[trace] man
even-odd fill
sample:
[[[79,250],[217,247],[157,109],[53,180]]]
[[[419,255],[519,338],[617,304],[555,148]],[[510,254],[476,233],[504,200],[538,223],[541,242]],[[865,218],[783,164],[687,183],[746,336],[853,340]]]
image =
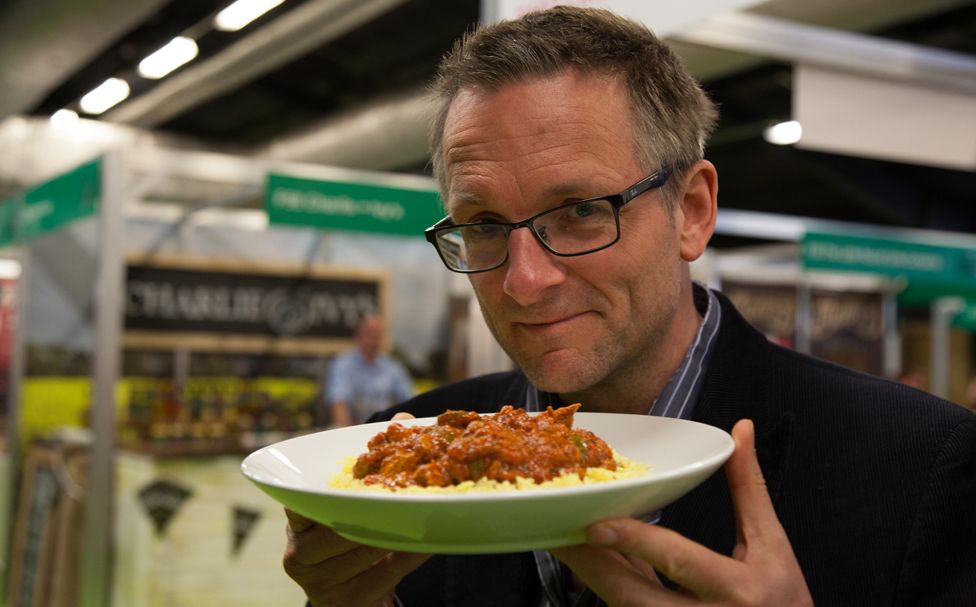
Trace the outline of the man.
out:
[[[976,519],[968,511],[976,498],[976,415],[907,387],[844,369],[773,345],[744,321],[725,297],[690,282],[688,264],[702,253],[715,227],[717,172],[702,151],[717,116],[713,106],[668,48],[643,27],[601,11],[559,8],[481,29],[459,44],[441,65],[436,86],[440,105],[432,136],[432,159],[449,215],[427,233],[450,270],[468,273],[486,322],[520,370],[477,378],[427,393],[383,414],[435,415],[447,407],[492,411],[507,403],[531,409],[579,401],[584,411],[680,416],[731,430],[737,446],[725,469],[664,510],[656,525],[626,518],[597,523],[588,530],[588,545],[536,553],[474,556],[413,555],[356,545],[291,512],[285,567],[316,605],[593,605],[779,605],[961,605],[976,598]]]
[[[385,335],[385,325],[383,319],[375,314],[367,314],[360,319],[355,335],[356,348],[337,357],[332,363],[326,385],[326,401],[331,404],[332,421],[335,426],[345,426],[363,423],[372,415],[412,396],[412,386],[408,375],[402,365],[382,352]]]

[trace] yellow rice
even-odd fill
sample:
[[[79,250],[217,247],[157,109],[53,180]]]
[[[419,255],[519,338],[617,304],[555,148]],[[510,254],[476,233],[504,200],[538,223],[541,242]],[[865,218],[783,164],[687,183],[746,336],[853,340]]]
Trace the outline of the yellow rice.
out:
[[[638,477],[649,471],[649,465],[635,462],[614,452],[614,458],[617,463],[617,470],[613,471],[598,467],[587,468],[582,480],[575,471],[565,473],[541,484],[529,478],[517,477],[515,482],[490,480],[482,478],[476,481],[465,481],[453,486],[441,487],[425,487],[415,486],[393,489],[380,484],[367,484],[353,476],[352,472],[356,457],[347,457],[343,463],[343,470],[331,479],[329,487],[333,489],[386,493],[417,493],[421,494],[442,493],[453,493],[509,491],[543,488],[579,486]]]

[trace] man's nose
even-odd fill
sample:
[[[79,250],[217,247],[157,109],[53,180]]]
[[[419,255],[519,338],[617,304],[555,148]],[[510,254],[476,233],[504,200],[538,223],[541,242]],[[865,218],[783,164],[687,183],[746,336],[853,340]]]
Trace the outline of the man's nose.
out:
[[[565,278],[565,269],[560,259],[545,249],[529,228],[512,230],[507,242],[509,258],[505,270],[504,292],[523,306],[535,302],[546,288],[561,283]]]

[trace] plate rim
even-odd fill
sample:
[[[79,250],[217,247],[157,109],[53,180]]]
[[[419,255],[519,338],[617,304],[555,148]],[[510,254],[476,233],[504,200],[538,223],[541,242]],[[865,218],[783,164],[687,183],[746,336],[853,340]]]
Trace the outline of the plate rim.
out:
[[[677,422],[699,426],[716,433],[725,443],[724,447],[706,458],[655,474],[653,464],[648,472],[636,477],[574,486],[535,488],[507,491],[451,493],[411,493],[360,491],[345,489],[333,489],[326,486],[319,488],[300,488],[270,479],[260,478],[260,473],[253,469],[253,462],[260,454],[269,452],[285,442],[300,440],[323,433],[346,430],[350,428],[387,427],[393,420],[372,423],[320,431],[279,441],[256,450],[246,456],[240,464],[242,474],[253,483],[293,492],[341,499],[387,501],[399,503],[412,502],[421,503],[436,502],[440,503],[495,502],[565,497],[583,491],[587,493],[609,493],[654,481],[663,481],[686,475],[696,469],[715,469],[727,460],[735,449],[735,443],[730,434],[721,428],[693,420],[643,415],[635,415],[667,424]],[[437,420],[435,416],[394,421],[412,426],[429,425]],[[623,416],[632,417],[636,414],[580,412],[576,415],[595,416]]]

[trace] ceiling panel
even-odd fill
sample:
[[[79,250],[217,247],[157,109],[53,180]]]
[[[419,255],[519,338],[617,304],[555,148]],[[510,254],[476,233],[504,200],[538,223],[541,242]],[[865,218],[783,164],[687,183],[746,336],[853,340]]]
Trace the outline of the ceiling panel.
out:
[[[764,126],[791,116],[792,65],[735,53],[675,44],[721,108],[722,118],[707,155],[720,167],[721,207],[892,225],[910,225],[976,233],[976,177],[973,173],[843,156],[770,145],[761,139]],[[479,0],[415,0],[400,3],[351,31],[311,49],[283,65],[179,113],[156,126],[161,131],[194,138],[206,146],[247,152],[266,149],[270,142],[319,129],[323,123],[383,100],[420,91],[453,41],[478,21]],[[209,19],[227,0],[172,0],[116,36],[105,48],[65,77],[25,112],[45,116],[62,107],[72,107],[82,94],[111,75],[129,77],[136,96],[158,85],[134,76],[137,60],[176,34],[192,32],[202,49],[196,64],[220,55],[228,46],[261,34],[262,28],[301,6],[330,0],[290,0],[241,32],[231,34],[212,31]],[[756,13],[831,26],[852,27],[874,35],[976,56],[976,3],[953,0],[835,0],[813,3],[796,0],[775,0],[757,7]],[[416,160],[392,168],[408,172],[427,172],[427,160]],[[3,26],[6,13],[0,12],[0,32]]]

